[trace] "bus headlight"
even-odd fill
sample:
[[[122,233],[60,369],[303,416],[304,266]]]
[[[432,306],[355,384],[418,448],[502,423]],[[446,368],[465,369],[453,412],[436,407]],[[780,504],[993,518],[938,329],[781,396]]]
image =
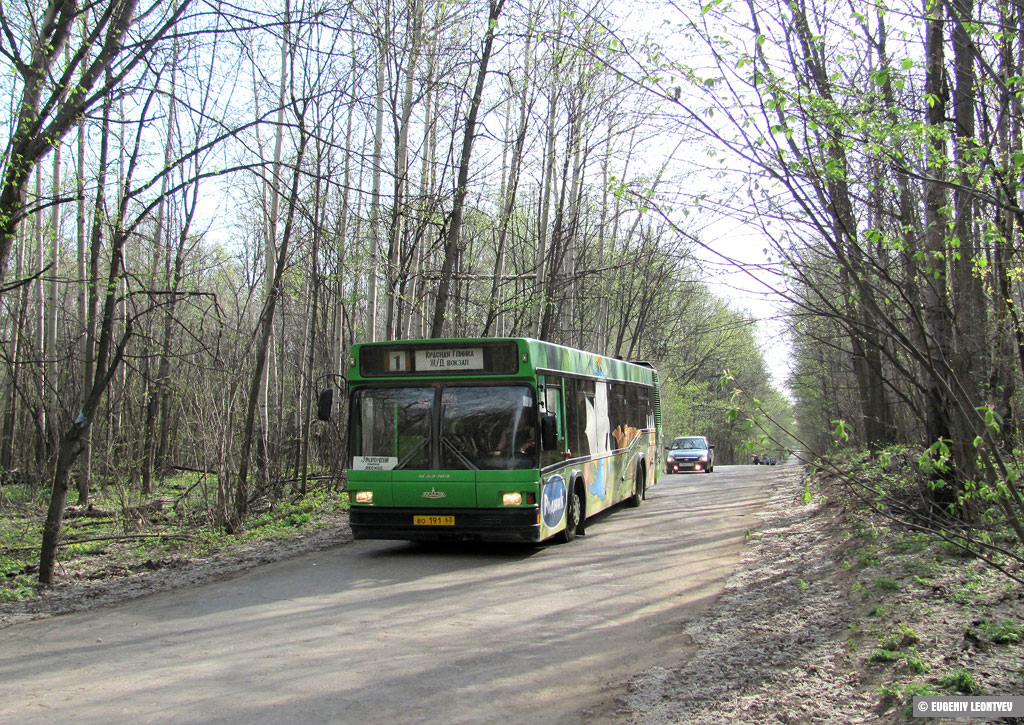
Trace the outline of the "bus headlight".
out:
[[[521,506],[523,497],[521,493],[517,492],[511,493],[503,493],[502,502],[504,506]]]
[[[373,491],[355,491],[350,493],[351,501],[360,504],[373,504]]]

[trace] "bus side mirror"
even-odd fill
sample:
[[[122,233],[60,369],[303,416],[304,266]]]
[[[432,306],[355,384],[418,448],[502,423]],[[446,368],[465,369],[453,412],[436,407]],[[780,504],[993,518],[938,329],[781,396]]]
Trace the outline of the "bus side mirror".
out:
[[[333,388],[327,387],[320,392],[318,397],[317,408],[317,416],[320,421],[331,421],[331,412],[333,401]]]
[[[542,445],[545,450],[555,450],[557,447],[557,427],[555,415],[545,415],[541,417],[541,437]]]

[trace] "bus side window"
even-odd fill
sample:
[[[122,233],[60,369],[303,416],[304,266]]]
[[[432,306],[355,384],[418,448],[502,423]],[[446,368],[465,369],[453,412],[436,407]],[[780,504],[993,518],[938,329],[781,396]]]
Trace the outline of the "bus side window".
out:
[[[564,460],[562,453],[564,446],[564,433],[561,400],[562,396],[562,380],[558,378],[547,377],[544,389],[544,409],[541,422],[542,430],[542,467],[554,464]]]

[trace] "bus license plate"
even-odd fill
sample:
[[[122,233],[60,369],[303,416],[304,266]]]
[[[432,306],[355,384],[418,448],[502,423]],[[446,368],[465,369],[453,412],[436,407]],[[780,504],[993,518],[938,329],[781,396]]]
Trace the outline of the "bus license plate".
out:
[[[455,516],[413,516],[413,524],[417,526],[455,526]]]

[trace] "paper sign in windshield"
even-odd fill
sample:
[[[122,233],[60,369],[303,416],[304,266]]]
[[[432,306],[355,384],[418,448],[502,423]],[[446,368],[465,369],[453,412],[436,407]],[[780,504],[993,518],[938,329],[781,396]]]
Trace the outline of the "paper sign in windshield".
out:
[[[353,456],[353,470],[381,471],[390,470],[395,468],[398,462],[398,457],[380,456]]]
[[[480,370],[484,369],[483,348],[475,347],[473,348],[438,349],[416,350],[416,370],[420,372],[429,370],[444,371],[473,370]]]

